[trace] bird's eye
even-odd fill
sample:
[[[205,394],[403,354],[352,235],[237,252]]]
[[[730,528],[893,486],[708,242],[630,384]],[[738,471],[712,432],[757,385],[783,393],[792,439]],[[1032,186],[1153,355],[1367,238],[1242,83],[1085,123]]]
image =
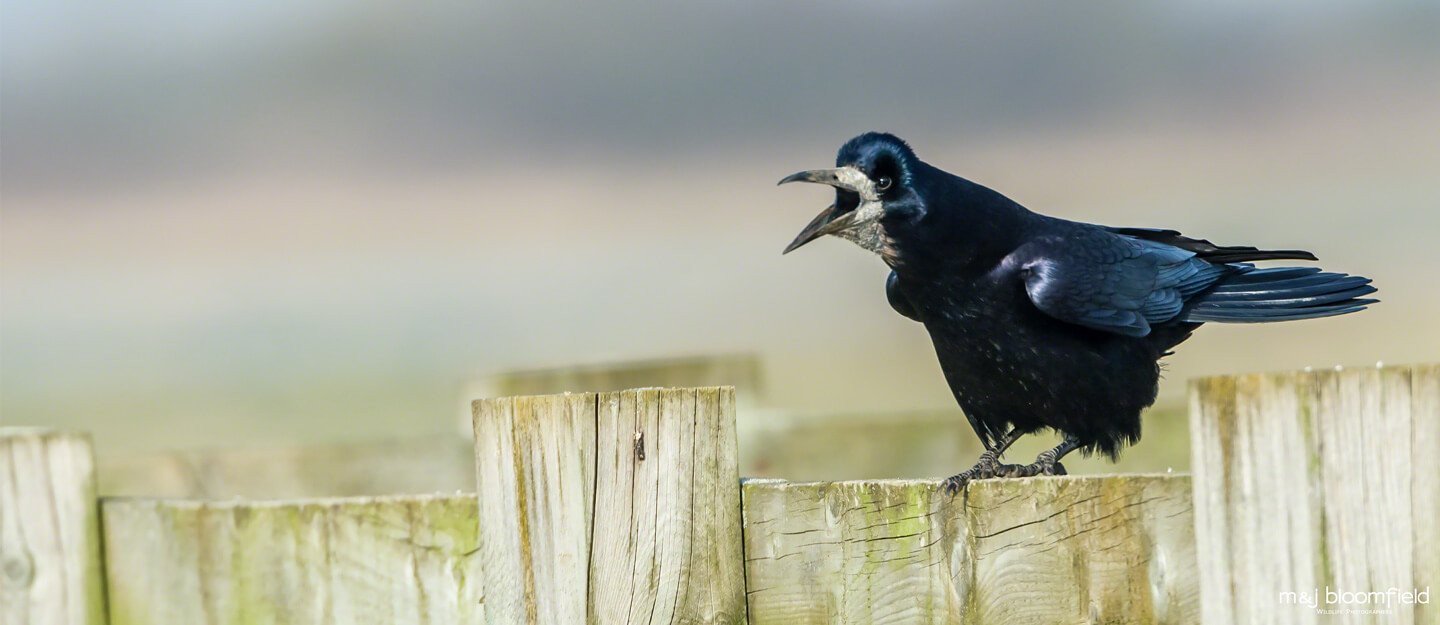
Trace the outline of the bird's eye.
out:
[[[891,187],[893,182],[891,178],[882,176],[875,180],[875,188],[880,191],[884,191]]]

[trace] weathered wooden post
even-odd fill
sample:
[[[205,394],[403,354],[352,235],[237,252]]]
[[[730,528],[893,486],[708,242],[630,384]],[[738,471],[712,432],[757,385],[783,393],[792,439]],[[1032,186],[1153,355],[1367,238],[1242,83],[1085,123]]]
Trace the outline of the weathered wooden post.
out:
[[[26,428],[0,428],[0,625],[100,625],[106,622],[105,599],[101,573],[100,544],[93,455],[89,439],[82,435]]]
[[[110,625],[235,625],[259,623],[374,625],[444,625],[482,621],[484,612],[475,547],[475,498],[467,495],[412,495],[400,496],[274,501],[113,498],[103,500]]]
[[[1189,478],[1169,474],[980,480],[953,497],[935,480],[898,480],[792,484],[777,479],[745,482],[746,559],[751,624],[905,624],[958,623],[992,625],[1023,623],[1070,623],[1199,624]]]
[[[1195,381],[1191,387],[1192,458],[1195,509],[1204,623],[1440,623],[1440,421],[1440,365],[1215,377]]]
[[[480,539],[487,619],[493,624],[657,623],[744,623],[745,599],[733,388],[692,389],[655,389],[479,400],[474,403],[480,519]]]

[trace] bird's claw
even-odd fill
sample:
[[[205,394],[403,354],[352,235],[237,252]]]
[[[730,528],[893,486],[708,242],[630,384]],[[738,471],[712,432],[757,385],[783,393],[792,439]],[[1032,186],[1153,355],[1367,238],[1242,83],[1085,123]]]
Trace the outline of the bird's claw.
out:
[[[1062,463],[1052,460],[1039,459],[1034,463],[1027,465],[1001,464],[993,458],[983,456],[974,467],[944,480],[943,486],[948,494],[953,496],[974,480],[997,478],[1008,478],[1042,476],[1059,476],[1069,474]]]
[[[987,452],[980,459],[972,468],[950,477],[944,480],[943,485],[947,493],[952,496],[960,491],[970,482],[974,480],[1002,477],[1016,477],[1025,467],[1017,465],[1000,464],[996,458]]]
[[[946,478],[943,483],[943,487],[947,494],[953,496],[961,490],[973,479],[984,479],[977,471],[978,467],[976,467]]]
[[[1017,472],[1013,477],[1056,476],[1068,475],[1068,473],[1063,464],[1057,461],[1051,461],[1037,460],[1037,462],[1027,465],[1019,467]]]

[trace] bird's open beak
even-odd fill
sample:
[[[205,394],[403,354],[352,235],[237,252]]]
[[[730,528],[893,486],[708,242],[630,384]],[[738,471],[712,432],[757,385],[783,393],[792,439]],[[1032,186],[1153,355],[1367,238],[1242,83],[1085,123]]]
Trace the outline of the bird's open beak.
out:
[[[843,228],[848,219],[835,219],[836,206],[832,204],[816,216],[788,246],[783,250],[782,254],[787,254],[813,240]]]
[[[803,171],[783,178],[778,184],[800,181],[822,184],[862,194],[868,190],[870,182],[866,176],[854,167],[841,167],[839,168]],[[836,206],[832,204],[815,217],[784,250],[782,254],[792,251],[819,237],[845,229],[853,220],[853,211],[837,215]]]

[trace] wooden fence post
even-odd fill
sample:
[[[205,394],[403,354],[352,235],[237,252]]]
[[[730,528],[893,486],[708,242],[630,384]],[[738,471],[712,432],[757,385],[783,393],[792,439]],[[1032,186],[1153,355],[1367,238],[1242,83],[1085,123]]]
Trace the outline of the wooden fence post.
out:
[[[508,625],[518,623],[737,623],[746,620],[733,388],[694,389],[656,389],[479,400],[474,403],[480,515],[480,543],[488,622]]]
[[[1195,512],[1204,623],[1440,623],[1440,479],[1440,365],[1218,377],[1198,380],[1191,385],[1192,460]],[[1426,604],[1412,593],[1429,590]]]
[[[93,455],[88,436],[26,428],[0,428],[0,625],[101,625],[107,621],[101,572],[100,544]]]
[[[965,623],[975,625],[1034,623],[1194,624],[1200,622],[1194,570],[1195,554],[1187,477],[1167,474],[980,480],[953,497],[935,480],[896,480],[793,484],[778,480],[751,480],[744,483],[749,621],[756,625]]]
[[[108,498],[103,500],[110,625],[234,625],[260,623],[363,625],[444,625],[482,621],[484,610],[478,563],[471,556],[476,547],[476,500],[469,495],[412,495],[400,496],[275,501]]]

